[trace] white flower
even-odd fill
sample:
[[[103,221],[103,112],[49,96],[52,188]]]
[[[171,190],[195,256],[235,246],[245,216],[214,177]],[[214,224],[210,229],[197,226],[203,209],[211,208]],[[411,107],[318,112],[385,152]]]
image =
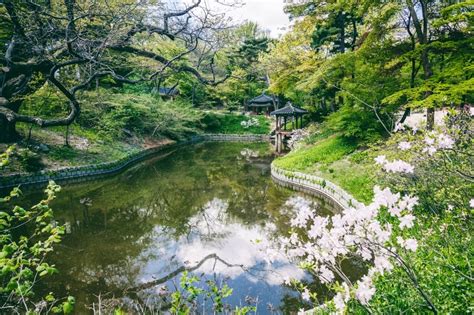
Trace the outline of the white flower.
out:
[[[241,126],[245,127],[243,128],[248,128],[254,126],[258,126],[259,124],[259,122],[257,118],[252,118],[246,121],[242,121],[241,123]]]
[[[342,311],[344,311],[346,304],[350,297],[350,293],[348,285],[344,282],[342,286],[343,286],[343,292],[338,292],[334,298],[333,300],[335,305],[336,309],[342,313]]]
[[[393,269],[393,265],[392,264],[386,257],[382,256],[376,256],[374,259],[374,266],[376,270],[377,271],[382,274],[385,272],[383,271],[389,271]]]
[[[414,196],[408,196],[406,195],[402,197],[402,202],[401,206],[406,209],[410,211],[412,211],[415,205],[416,206],[418,203],[418,197]]]
[[[424,153],[428,153],[430,156],[434,155],[435,152],[436,154],[437,150],[434,146],[429,146],[425,148],[421,151]]]
[[[441,149],[451,149],[455,143],[453,139],[448,136],[444,134],[440,134],[438,137],[438,147]]]
[[[346,304],[343,297],[343,294],[339,292],[340,293],[337,293],[333,299],[335,307],[337,310],[342,312],[345,308]]]
[[[414,239],[407,239],[405,242],[405,248],[414,252],[417,250],[418,244],[416,240]]]
[[[313,224],[308,232],[308,236],[313,239],[316,239],[321,236],[326,228],[328,221],[328,219],[326,218],[320,217],[316,217],[313,222]]]
[[[357,282],[358,286],[355,293],[356,297],[362,304],[367,305],[375,293],[375,288],[373,287],[372,280],[369,276],[365,275],[361,280]]]
[[[415,252],[418,246],[418,244],[416,240],[414,239],[408,239],[404,240],[402,237],[398,236],[397,239],[397,243],[404,248],[411,251]]]
[[[433,138],[427,137],[426,136],[424,140],[425,142],[428,146],[432,146],[434,143],[435,142]]]
[[[325,266],[324,265],[320,268],[320,272],[319,279],[320,279],[322,283],[331,283],[334,279],[335,278],[334,273]]]
[[[377,164],[382,165],[383,165],[387,162],[386,157],[385,155],[381,155],[379,156],[374,159]]]
[[[409,228],[413,227],[414,225],[415,216],[411,215],[412,214],[408,214],[400,218],[400,223],[399,225],[400,229]]]
[[[412,146],[410,142],[404,141],[403,141],[398,144],[398,148],[404,151],[410,149],[411,149]]]
[[[406,162],[400,160],[396,160],[392,162],[386,162],[384,166],[384,169],[389,172],[396,173],[406,173],[411,174],[409,173],[414,173],[414,166],[413,166]]]
[[[474,199],[471,199],[470,202],[470,207],[473,208],[474,208]]]
[[[311,296],[309,291],[306,287],[302,293],[302,296],[303,300],[309,301],[311,300]]]
[[[394,195],[388,187],[382,190],[377,186],[375,186],[374,189],[374,202],[375,206],[379,207],[380,206],[392,207],[398,202],[400,198],[400,194],[399,193],[395,194]]]
[[[393,266],[386,251],[387,246],[391,246],[389,242],[392,238],[392,225],[388,223],[383,224],[378,220],[380,212],[384,211],[399,219],[400,229],[412,228],[414,224],[415,216],[411,213],[418,201],[417,197],[394,193],[388,188],[374,187],[374,198],[371,204],[343,210],[341,214],[337,214],[330,217],[317,216],[312,203],[300,197],[291,199],[287,204],[294,208],[294,215],[291,219],[291,224],[299,229],[291,233],[290,237],[282,240],[281,244],[290,258],[301,261],[302,265],[316,273],[321,282],[326,284],[331,283],[338,285],[340,280],[337,281],[332,268],[337,267],[338,257],[346,258],[358,255],[367,261],[373,261],[374,267],[370,268],[367,275],[360,280],[355,286],[355,296],[362,304],[367,304],[375,293],[375,288],[372,282],[372,277],[392,270]],[[350,296],[348,292],[337,292],[333,299],[333,304],[339,312],[343,311]],[[411,251],[416,251],[418,244],[415,239],[404,239],[400,236],[396,238],[401,247],[391,248],[392,252],[401,248]],[[302,293],[304,299],[310,299],[310,293],[306,290]],[[387,163],[385,157],[378,157],[379,163]],[[398,169],[410,169],[403,165],[397,165]],[[404,161],[394,161],[398,163]]]
[[[305,227],[310,219],[314,218],[315,212],[311,207],[311,203],[307,199],[300,197],[291,198],[286,204],[292,206],[297,212],[295,217],[291,219],[290,223],[292,227],[297,227],[301,228]]]

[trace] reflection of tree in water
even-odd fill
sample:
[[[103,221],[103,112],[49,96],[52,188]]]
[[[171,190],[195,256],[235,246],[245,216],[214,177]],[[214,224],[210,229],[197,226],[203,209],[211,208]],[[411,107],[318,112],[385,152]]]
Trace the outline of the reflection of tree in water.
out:
[[[132,288],[151,279],[143,277],[143,273],[159,278],[183,266],[188,267],[214,252],[203,253],[187,264],[176,253],[178,247],[197,238],[203,242],[217,243],[229,236],[233,230],[222,228],[232,224],[250,228],[263,226],[272,220],[281,225],[278,230],[283,230],[285,220],[280,220],[279,208],[290,193],[272,184],[269,173],[269,158],[265,154],[266,146],[233,143],[229,145],[223,144],[207,144],[178,151],[160,161],[149,161],[115,177],[100,181],[66,187],[54,204],[57,216],[61,223],[70,222],[72,234],[68,235],[55,254],[55,262],[61,273],[48,282],[45,292],[56,290],[60,293],[66,283],[71,287],[67,290],[81,302],[89,303],[100,292],[111,292],[117,295],[127,288]],[[259,152],[259,157],[242,158],[240,151],[246,147]],[[83,215],[84,207],[80,200],[88,197],[92,202],[87,207],[87,215]],[[251,267],[266,269],[265,263]],[[239,264],[239,262],[221,258],[231,264]],[[150,261],[154,264],[150,272]]]

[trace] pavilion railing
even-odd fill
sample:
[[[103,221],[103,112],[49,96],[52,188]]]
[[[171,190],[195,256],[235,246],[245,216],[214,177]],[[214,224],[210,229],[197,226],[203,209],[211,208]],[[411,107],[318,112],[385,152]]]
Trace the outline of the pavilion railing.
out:
[[[362,206],[362,203],[358,202],[354,197],[338,186],[331,182],[325,179],[320,177],[299,172],[295,172],[279,168],[272,164],[271,171],[272,178],[277,182],[291,186],[289,187],[301,188],[307,191],[316,193],[328,197],[343,209]]]

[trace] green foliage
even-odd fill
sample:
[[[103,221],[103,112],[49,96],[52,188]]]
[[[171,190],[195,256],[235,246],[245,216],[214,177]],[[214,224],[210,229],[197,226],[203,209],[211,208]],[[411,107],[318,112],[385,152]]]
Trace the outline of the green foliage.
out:
[[[5,152],[0,154],[0,170],[4,167],[9,164],[9,159],[11,155],[12,155],[15,150],[15,146],[11,146],[10,148],[9,146]]]
[[[330,115],[326,121],[328,126],[335,132],[339,133],[344,137],[356,139],[364,141],[372,141],[380,139],[381,135],[383,132],[383,128],[375,114],[362,106],[357,106],[343,105],[338,111]]]
[[[184,101],[172,101],[164,102],[159,97],[155,97],[149,94],[134,94],[112,93],[102,89],[95,92],[90,92],[84,93],[85,101],[82,114],[78,121],[81,126],[97,130],[97,133],[101,138],[110,140],[119,138],[124,139],[133,135],[161,137],[169,137],[173,139],[179,139],[187,135],[194,134],[198,132],[199,121],[201,117],[200,113]]]
[[[263,90],[267,88],[265,80],[265,71],[259,67],[259,57],[267,52],[270,41],[258,24],[251,22],[246,22],[235,29],[226,31],[223,37],[228,46],[220,55],[225,55],[224,59],[228,59],[231,72],[231,77],[221,84],[209,90],[213,97],[219,100],[216,104],[222,105],[229,110],[238,110],[243,108],[248,100],[262,93]]]
[[[409,257],[408,263],[416,271],[420,287],[428,293],[439,313],[444,314],[449,313],[453,314],[472,313],[473,309],[472,301],[474,297],[472,289],[472,263],[474,256],[472,245],[473,226],[472,221],[473,210],[469,204],[474,192],[470,176],[472,169],[469,161],[474,153],[472,130],[473,121],[467,112],[450,116],[447,122],[447,134],[456,141],[453,149],[436,152],[433,156],[419,155],[425,145],[424,137],[430,137],[430,133],[412,134],[397,134],[384,144],[383,148],[373,148],[369,150],[386,155],[389,160],[401,159],[415,166],[415,176],[411,177],[383,174],[379,175],[377,181],[384,186],[388,186],[395,190],[416,195],[419,199],[419,206],[416,210],[418,226],[410,231],[410,238],[418,239],[419,249]],[[408,276],[398,268],[392,273],[376,280],[377,294],[370,304],[375,313],[391,313],[405,310],[415,313],[422,313],[427,311],[414,286],[406,286]],[[407,152],[399,150],[397,144],[402,141],[412,142],[412,148]],[[370,163],[374,154],[368,153],[366,163]]]
[[[58,146],[60,147],[55,147],[50,151],[48,155],[51,159],[60,161],[63,160],[71,160],[77,156],[78,152],[74,149],[70,147],[66,146]]]
[[[270,131],[270,123],[269,119],[264,116],[249,116],[234,114],[224,114],[213,112],[207,112],[201,121],[204,126],[204,131],[210,133],[235,134],[268,134]],[[258,125],[247,127],[242,126],[242,122],[245,122],[253,118],[258,119]]]
[[[28,172],[36,172],[44,168],[44,165],[41,158],[37,153],[33,152],[28,149],[22,149],[17,152],[16,155],[20,164],[21,164],[22,168]]]
[[[68,103],[66,98],[56,89],[48,84],[45,84],[42,88],[38,89],[35,93],[28,95],[24,100],[23,105],[21,108],[21,113],[28,115],[39,116],[47,118],[60,117],[67,115],[68,107]]]
[[[473,312],[472,302],[473,298],[472,285],[472,268],[470,264],[474,258],[472,248],[472,237],[473,229],[470,220],[469,209],[464,208],[454,208],[452,212],[442,217],[433,216],[429,214],[418,215],[418,227],[407,236],[419,240],[420,245],[415,253],[409,256],[408,263],[416,271],[420,285],[429,295],[440,314],[461,314]],[[370,304],[374,312],[382,314],[396,313],[404,310],[415,313],[426,313],[426,305],[413,286],[407,285],[410,281],[404,271],[397,267],[391,274],[380,277],[375,281],[377,292]],[[353,305],[349,313],[364,313],[359,307]]]
[[[56,194],[61,188],[51,181],[45,191],[47,198],[29,209],[14,205],[10,211],[0,211],[0,244],[1,248],[0,257],[0,295],[5,304],[3,306],[11,306],[14,311],[29,313],[35,308],[35,303],[40,301],[34,291],[38,280],[57,272],[55,266],[47,263],[47,257],[53,250],[54,246],[60,242],[65,228],[58,225],[54,218],[53,212],[49,205],[55,198]],[[54,313],[63,313],[68,314],[72,313],[74,305],[74,298],[70,297],[64,303],[58,303],[51,293],[42,300],[45,304],[44,311],[50,306]],[[7,197],[0,199],[1,203],[8,204],[22,192],[15,188]]]
[[[407,2],[379,1],[350,1],[307,1],[286,5],[287,12],[300,18],[288,33],[272,47],[271,51],[262,58],[264,67],[271,77],[270,92],[283,95],[298,104],[303,105],[318,118],[329,115],[328,124],[335,132],[367,142],[377,141],[381,137],[386,137],[398,118],[397,112],[404,108],[436,108],[473,103],[473,79],[472,56],[473,39],[470,35],[472,18],[472,5],[469,1],[460,3],[432,1],[426,4],[429,43],[420,43],[413,24],[413,20],[407,17]],[[403,30],[406,36],[400,36],[400,19],[402,15],[405,22],[411,23],[410,32]],[[426,51],[428,56],[428,68],[423,67],[422,56]]]
[[[219,313],[224,313],[225,309],[224,299],[232,295],[232,289],[226,284],[219,285],[214,281],[210,280],[206,281],[207,288],[198,287],[200,280],[196,275],[190,275],[186,270],[182,275],[180,281],[180,289],[172,293],[171,298],[171,306],[170,310],[172,314],[182,315],[187,314],[194,314],[197,308],[196,303],[199,298],[209,299],[212,303],[214,313],[221,314]],[[255,307],[237,307],[234,313],[244,315],[256,310]]]

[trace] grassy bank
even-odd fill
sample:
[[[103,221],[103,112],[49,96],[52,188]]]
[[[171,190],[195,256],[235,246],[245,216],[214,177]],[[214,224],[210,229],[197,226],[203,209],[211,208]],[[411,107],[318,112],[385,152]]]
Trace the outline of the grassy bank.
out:
[[[314,138],[303,144],[297,149],[286,155],[275,160],[275,165],[281,168],[293,171],[298,171],[318,176],[325,178],[338,185],[347,191],[360,201],[365,202],[369,202],[372,197],[372,188],[375,182],[375,178],[373,164],[369,157],[375,154],[369,150],[358,150],[357,144],[336,134],[330,135],[324,135]]]
[[[268,117],[260,115],[256,116],[248,116],[240,114],[235,114],[213,111],[211,112],[206,112],[202,120],[204,127],[203,126],[204,131],[208,133],[229,134],[268,134],[270,131],[270,120]]]

